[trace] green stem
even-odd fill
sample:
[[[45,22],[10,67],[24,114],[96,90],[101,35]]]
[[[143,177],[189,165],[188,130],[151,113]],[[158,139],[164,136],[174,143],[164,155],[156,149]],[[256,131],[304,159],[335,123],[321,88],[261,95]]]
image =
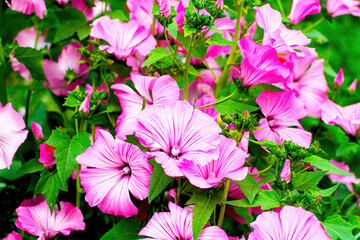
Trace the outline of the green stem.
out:
[[[152,26],[151,31],[151,35],[154,36],[155,32],[156,20],[155,16],[153,16]],[[157,4],[157,0],[154,0],[154,4]]]
[[[219,212],[219,217],[218,221],[217,226],[221,228],[222,226],[222,225],[224,218],[226,206],[226,203],[224,203],[227,199],[228,191],[229,191],[230,181],[231,180],[227,179],[225,185],[223,197],[223,202],[221,206],[220,213]]]
[[[351,193],[348,195],[347,196],[342,202],[339,208],[339,212],[341,212],[341,210],[345,204],[347,200],[351,197],[355,195],[355,193]]]
[[[172,53],[174,57],[174,61],[178,67],[182,69],[182,67],[180,63],[179,65],[179,60],[177,58],[175,53],[172,49],[169,42],[168,37],[165,26],[164,27],[164,33],[166,41],[166,42],[171,53]]]
[[[196,36],[196,33],[192,34],[189,44],[188,51],[185,64],[184,77],[184,99],[187,100],[188,100],[189,85],[188,74],[189,67],[190,63],[191,54],[193,46],[193,43]]]
[[[196,108],[196,109],[200,109],[206,107],[211,106],[215,104],[218,104],[227,100],[233,96],[237,91],[237,90],[235,91],[230,95],[226,97],[212,103],[207,104]]]
[[[238,10],[237,16],[237,20],[236,24],[234,37],[233,41],[234,43],[231,48],[230,54],[227,60],[224,68],[217,84],[217,87],[215,91],[215,98],[219,98],[218,97],[225,82],[228,78],[230,73],[229,69],[230,67],[233,63],[235,58],[235,54],[237,49],[237,43],[239,38],[240,32],[240,26],[241,26],[240,22],[242,14],[244,4],[244,0],[241,0],[240,6]]]
[[[179,177],[178,180],[178,185],[177,189],[176,196],[177,203],[179,203],[180,199],[181,187],[181,177]]]
[[[266,168],[258,172],[249,174],[249,175],[253,176],[254,175],[258,175],[267,171],[273,166],[271,165]]]
[[[80,208],[80,204],[81,192],[80,179],[79,177],[80,165],[78,165],[76,171],[76,191],[77,189],[76,194],[76,207]]]
[[[301,31],[304,33],[310,32],[310,31],[325,20],[325,19],[326,18],[322,17],[320,18],[316,21],[310,25],[309,25],[304,29]]]
[[[7,103],[7,93],[6,82],[6,78],[4,77],[3,76],[0,80],[0,104],[1,102],[2,106],[5,106]]]
[[[26,101],[26,106],[25,119],[25,123],[27,127],[28,123],[28,122],[30,110],[30,102],[33,89],[34,80],[31,77],[29,89]]]
[[[275,178],[277,181],[277,175],[279,163],[279,159],[277,157],[276,162],[275,174]]]
[[[279,6],[282,16],[282,17],[286,17],[286,16],[283,6],[281,2],[281,0],[277,0],[277,2]]]

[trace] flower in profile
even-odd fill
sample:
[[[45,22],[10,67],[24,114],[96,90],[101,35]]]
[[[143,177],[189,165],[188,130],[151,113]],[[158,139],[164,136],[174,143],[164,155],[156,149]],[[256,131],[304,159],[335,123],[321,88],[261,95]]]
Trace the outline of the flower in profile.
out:
[[[47,143],[43,143],[41,144],[40,145],[40,155],[39,162],[44,164],[45,169],[46,168],[50,168],[56,163],[56,159],[54,155],[54,152],[55,148],[46,144]]]
[[[138,22],[134,21],[126,22],[122,22],[118,19],[111,20],[109,16],[104,16],[97,19],[91,24],[92,28],[91,29],[90,36],[95,38],[102,39],[108,42],[111,45],[100,45],[99,50],[105,50],[109,53],[115,55],[117,59],[121,60],[125,59],[131,55],[135,54],[143,57],[149,54],[151,50],[155,48],[156,44],[156,41],[152,35],[142,26],[140,26]]]
[[[277,92],[263,91],[257,97],[256,101],[261,108],[262,113],[264,114],[265,118],[260,119],[260,126],[256,126],[262,130],[255,130],[254,135],[257,140],[262,141],[265,139],[278,143],[284,140],[292,141],[296,144],[303,147],[309,147],[311,140],[311,133],[304,130],[303,129],[300,124],[299,119],[305,117],[306,113],[303,105],[300,100],[297,99],[292,92]]]
[[[348,191],[354,192],[354,189],[352,184],[358,184],[360,183],[360,179],[355,177],[355,174],[352,172],[350,170],[349,166],[347,165],[343,162],[338,162],[331,158],[330,163],[331,164],[349,173],[354,175],[354,176],[348,176],[340,175],[332,173],[329,173],[329,178],[333,181],[339,182],[346,185],[346,187],[350,190]]]
[[[43,64],[44,72],[50,84],[44,82],[45,87],[47,87],[56,95],[67,95],[67,91],[71,91],[75,89],[76,86],[81,84],[84,81],[88,74],[88,72],[82,73],[89,68],[89,65],[85,63],[79,63],[80,61],[85,59],[85,57],[81,56],[77,49],[82,47],[80,43],[76,42],[71,42],[63,48],[57,62],[46,59],[44,59]]]
[[[5,1],[9,8],[13,9],[12,10],[21,12],[27,15],[31,15],[35,10],[35,14],[40,18],[43,19],[43,14],[47,12],[46,5],[44,0],[12,0],[10,5],[9,1],[8,3],[8,0],[5,0]]]
[[[284,182],[289,183],[291,179],[291,175],[290,160],[288,159],[286,159],[282,170],[280,174],[280,177],[281,181],[286,181]]]
[[[11,103],[7,103],[3,108],[0,103],[0,123],[1,121],[0,128],[0,169],[8,168],[9,170],[14,156],[17,150],[27,137],[28,131],[24,129],[25,125],[22,114],[15,111],[13,108]]]
[[[169,17],[171,13],[171,9],[170,0],[159,0],[160,9],[160,13],[161,15],[165,15],[166,19],[167,18]]]
[[[360,14],[359,1],[355,0],[328,0],[327,3],[326,7],[328,12],[331,13],[331,16],[334,17],[347,14],[351,14],[355,16],[360,17]]]
[[[321,9],[320,5],[319,0],[294,0],[292,4],[292,6],[291,11],[289,17],[291,25],[292,24],[296,24],[301,21],[307,16],[312,14],[316,14],[320,13]]]
[[[80,176],[81,184],[85,191],[85,199],[91,207],[97,205],[101,211],[110,214],[121,215],[127,218],[137,214],[139,209],[132,203],[129,192],[136,198],[142,200],[148,196],[152,167],[147,161],[147,155],[136,146],[122,141],[118,139],[114,139],[110,133],[100,130],[98,135],[94,144],[76,158],[77,162],[83,166],[88,167],[80,169]]]
[[[250,233],[248,240],[262,240],[266,239],[279,240],[291,240],[289,239],[298,240],[332,240],[328,235],[318,219],[316,218],[314,214],[300,207],[286,206],[279,212],[272,211],[261,213],[254,222],[249,225],[255,230]]]
[[[191,161],[184,161],[180,166],[181,169],[185,176],[190,182],[193,185],[203,189],[217,186],[222,180],[226,178],[231,179],[235,181],[239,181],[243,180],[247,176],[248,168],[243,166],[245,162],[245,159],[250,155],[245,152],[236,146],[236,141],[232,139],[227,138],[221,135],[221,140],[219,146],[219,157],[206,164],[204,167]]]
[[[48,205],[43,196],[44,195],[38,195],[37,197],[30,199],[24,200],[16,210],[18,217],[15,224],[18,228],[25,231],[34,236],[39,236],[39,240],[51,238],[60,233],[64,235],[69,235],[71,230],[85,230],[85,224],[83,220],[83,216],[79,208],[75,207],[71,203],[67,202],[60,202],[60,211],[57,205],[55,207],[53,213],[51,213]]]
[[[218,158],[219,151],[217,147],[220,142],[220,136],[221,130],[217,123],[211,117],[197,109],[195,109],[186,101],[178,101],[164,105],[157,105],[149,106],[143,110],[139,116],[138,121],[139,127],[135,133],[142,145],[151,149],[150,155],[154,156],[156,161],[162,165],[166,174],[173,177],[184,176],[179,166],[185,160],[192,161],[196,164],[205,165],[212,160]]]
[[[183,208],[182,208],[171,202],[169,202],[169,208],[170,212],[155,212],[151,219],[143,229],[139,232],[139,236],[145,236],[151,238],[144,238],[140,240],[151,239],[184,239],[188,240],[193,239],[192,228],[192,212]],[[203,229],[198,238],[200,240],[216,239],[221,240],[228,240],[228,237],[224,231],[220,228],[216,226],[208,227]]]
[[[44,139],[44,137],[41,125],[32,121],[31,123],[32,125],[32,130],[35,137],[38,142],[40,139]]]
[[[166,104],[177,101],[179,98],[179,88],[175,80],[168,75],[161,76],[160,78],[143,76],[136,74],[131,74],[131,79],[134,84],[136,92],[126,84],[120,83],[112,85],[111,88],[115,90],[115,94],[118,98],[123,111],[117,120],[116,134],[116,138],[123,140],[125,139],[127,135],[133,134],[138,127],[137,119],[143,108],[152,105]]]

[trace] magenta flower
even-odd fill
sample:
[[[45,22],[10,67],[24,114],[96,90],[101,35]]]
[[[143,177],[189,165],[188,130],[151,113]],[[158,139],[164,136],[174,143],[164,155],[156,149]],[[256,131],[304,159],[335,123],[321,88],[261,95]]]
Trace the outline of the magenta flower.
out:
[[[43,143],[41,144],[40,145],[40,155],[39,162],[44,164],[45,169],[46,168],[50,168],[56,163],[56,159],[54,155],[54,152],[55,148],[46,144],[47,143]]]
[[[170,0],[159,0],[160,9],[160,13],[161,15],[165,15],[166,19],[167,18],[169,17],[171,13],[171,9]]]
[[[257,97],[256,101],[261,108],[262,113],[264,114],[265,118],[260,119],[260,125],[257,127],[262,129],[260,130],[255,130],[254,135],[257,140],[262,141],[265,139],[278,143],[284,140],[292,141],[296,144],[303,147],[309,147],[311,140],[311,133],[303,130],[298,120],[305,117],[306,113],[303,104],[296,98],[292,92],[279,92],[275,93],[268,91],[263,91]]]
[[[284,182],[289,183],[291,179],[291,175],[290,160],[288,159],[286,159],[282,170],[280,174],[280,177],[281,181],[286,181]]]
[[[23,129],[26,127],[21,113],[16,112],[13,108],[11,103],[7,103],[3,108],[0,103],[0,123],[1,121],[0,130],[0,169],[8,168],[9,169],[15,154],[17,150],[27,137],[28,131]]]
[[[248,240],[262,240],[266,239],[279,240],[289,239],[296,240],[330,240],[332,239],[328,236],[320,222],[311,212],[307,211],[300,207],[285,206],[280,212],[271,211],[267,212],[261,213],[254,222],[249,225],[255,230],[250,233]]]
[[[41,125],[32,121],[31,123],[32,125],[32,130],[35,137],[38,142],[40,139],[44,139],[44,137]]]
[[[102,39],[108,42],[111,45],[100,45],[99,50],[106,50],[108,53],[113,54],[120,60],[124,59],[131,55],[135,54],[143,57],[149,54],[151,50],[155,48],[156,44],[156,41],[152,35],[144,27],[140,26],[138,22],[134,21],[127,22],[123,23],[119,19],[115,19],[111,20],[109,16],[104,16],[95,20],[91,25],[92,27],[90,35],[92,37]]]
[[[349,87],[349,91],[355,92],[353,91],[355,91],[357,86],[357,81],[359,80],[355,79],[350,85]]]
[[[331,16],[334,17],[347,14],[351,14],[355,16],[360,17],[360,14],[359,1],[355,0],[328,0],[327,3],[326,7],[328,12],[331,13]]]
[[[85,57],[81,56],[77,49],[81,48],[81,44],[77,42],[71,42],[63,48],[57,62],[52,61],[44,58],[43,65],[44,71],[49,83],[44,82],[45,87],[47,87],[56,95],[68,95],[66,91],[71,91],[75,89],[76,86],[81,84],[84,81],[88,74],[88,72],[84,73],[89,67],[89,65],[85,63],[78,63],[82,60],[85,60]]]
[[[202,96],[198,99],[196,100],[195,104],[195,108],[196,108],[212,103],[213,103],[217,100],[213,97],[212,97],[204,95],[205,96]],[[216,122],[219,114],[214,108],[214,105],[210,105],[212,106],[201,108],[200,107],[200,111],[201,111],[207,114],[211,117],[212,117]]]
[[[339,87],[343,84],[344,80],[344,77],[343,70],[341,67],[340,69],[334,80],[334,84],[338,85]]]
[[[126,135],[133,134],[138,127],[137,119],[143,108],[143,104],[145,104],[145,109],[147,106],[154,105],[165,104],[177,101],[179,98],[179,88],[175,80],[168,75],[161,76],[160,78],[143,76],[136,74],[131,74],[131,78],[135,86],[136,92],[125,84],[120,83],[114,84],[111,88],[115,90],[115,94],[118,98],[123,111],[117,120],[116,137],[122,140],[126,139]]]
[[[192,230],[192,212],[183,208],[182,208],[171,202],[169,202],[169,208],[170,212],[155,212],[151,219],[143,229],[139,232],[139,236],[144,236],[149,237],[152,239],[174,240],[178,239],[191,240],[193,239]],[[228,240],[226,233],[220,228],[216,226],[208,227],[203,229],[198,239],[199,240],[217,239],[220,240]],[[144,238],[140,240],[150,239]]]
[[[291,11],[289,17],[291,25],[292,24],[296,24],[301,21],[307,16],[312,14],[316,14],[320,13],[321,9],[320,5],[319,0],[294,0],[292,4],[292,6]]]
[[[31,15],[35,10],[35,14],[40,18],[43,19],[43,14],[47,12],[46,5],[44,0],[12,0],[10,5],[9,1],[8,3],[8,0],[5,0],[5,1],[9,8],[13,9],[12,10],[21,12],[27,15]]]
[[[56,205],[52,215],[47,203],[44,199],[43,195],[38,195],[37,197],[30,199],[24,200],[16,210],[18,217],[15,224],[18,228],[25,231],[34,236],[39,236],[38,240],[46,239],[51,238],[60,233],[64,235],[69,235],[72,230],[85,230],[85,224],[83,220],[83,215],[79,209],[68,202],[60,202],[60,211]]]
[[[310,44],[311,40],[304,35],[300,30],[291,30],[286,27],[282,22],[282,18],[281,13],[271,8],[272,7],[268,4],[258,7],[253,7],[256,11],[255,18],[258,24],[264,31],[264,35],[262,45],[269,45],[275,48],[278,53],[283,53],[294,54],[298,57],[303,57],[309,54],[308,49],[303,46]]]
[[[16,232],[14,231],[10,233],[6,236],[8,237],[6,237],[1,240],[22,240],[22,236]]]
[[[199,110],[195,109],[186,101],[178,101],[167,105],[150,106],[144,109],[139,116],[138,121],[139,127],[136,132],[136,134],[143,146],[150,148],[151,152],[150,155],[154,156],[156,161],[164,168],[166,174],[173,177],[184,176],[179,166],[185,160],[192,161],[196,164],[205,165],[212,160],[218,158],[219,151],[217,147],[220,142],[219,134],[221,130],[215,121],[209,116]]]
[[[243,59],[241,62],[240,75],[236,69],[232,69],[232,76],[235,77],[242,78],[243,81],[243,85],[249,86],[253,86],[259,83],[276,83],[284,81],[288,77],[290,73],[289,69],[281,63],[277,56],[277,53],[275,49],[269,45],[261,46],[257,44],[249,38],[242,38],[238,43]]]
[[[118,139],[114,139],[110,133],[100,130],[99,134],[94,144],[76,158],[77,162],[84,166],[91,168],[80,169],[80,176],[81,184],[85,191],[85,199],[91,207],[97,205],[101,211],[109,214],[122,215],[127,218],[137,214],[139,209],[131,202],[129,191],[136,198],[142,200],[148,196],[152,167],[147,162],[147,155],[141,151],[139,147],[122,141]]]
[[[355,174],[352,172],[350,170],[349,166],[347,165],[343,162],[338,162],[332,159],[331,158],[330,163],[333,165],[349,173],[354,175],[354,176],[347,176],[330,173],[329,174],[329,178],[333,181],[339,182],[346,185],[346,187],[350,190],[348,191],[354,192],[354,189],[352,184],[358,184],[360,183],[360,179],[355,177]]]
[[[191,161],[184,161],[180,166],[182,171],[185,176],[193,185],[203,189],[217,186],[222,180],[226,178],[231,179],[235,181],[239,181],[243,180],[246,176],[248,171],[248,167],[243,167],[245,160],[249,155],[245,152],[236,146],[236,143],[233,139],[229,139],[221,135],[221,140],[219,146],[219,155],[218,159],[213,160],[204,166],[202,166]]]
[[[348,134],[356,136],[360,126],[360,103],[355,104],[344,107],[340,106],[328,99],[322,104],[321,109],[321,117],[323,121],[327,124],[333,125],[337,125],[344,129],[344,131]]]

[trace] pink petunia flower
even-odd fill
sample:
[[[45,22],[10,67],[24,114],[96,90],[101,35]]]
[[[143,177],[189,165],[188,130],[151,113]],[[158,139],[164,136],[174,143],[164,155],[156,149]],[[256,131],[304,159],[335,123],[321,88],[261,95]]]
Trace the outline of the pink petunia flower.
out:
[[[308,49],[304,46],[310,44],[311,40],[304,35],[300,30],[292,30],[287,28],[282,22],[282,17],[280,12],[273,9],[267,4],[260,7],[253,7],[256,11],[255,18],[258,24],[264,31],[264,35],[262,45],[269,45],[275,48],[278,53],[284,53],[293,54],[298,57],[303,57],[309,54]]]
[[[0,169],[8,168],[9,169],[15,154],[17,150],[27,137],[28,131],[23,129],[26,127],[21,113],[16,112],[13,108],[11,103],[7,103],[3,108],[0,103],[0,123],[1,121],[0,128]]]
[[[350,170],[349,166],[342,162],[338,162],[331,158],[330,163],[333,165],[349,173],[354,175],[354,176],[347,176],[330,173],[329,174],[329,178],[333,181],[339,182],[346,185],[346,187],[350,190],[348,191],[354,192],[354,189],[352,183],[357,184],[359,184],[360,183],[360,179],[355,177],[355,174],[352,172]]]
[[[265,240],[263,239],[281,240],[285,239],[290,240],[290,239],[297,240],[332,240],[328,235],[318,219],[311,212],[307,211],[300,207],[286,206],[279,212],[271,211],[260,214],[254,222],[249,225],[255,230],[250,233],[248,240]]]
[[[32,121],[31,123],[32,125],[32,130],[35,137],[38,142],[40,139],[44,139],[44,137],[41,125]]]
[[[34,236],[39,236],[38,240],[41,240],[51,238],[60,233],[64,235],[69,235],[71,230],[85,230],[85,224],[83,220],[83,216],[80,210],[68,202],[60,202],[60,211],[57,205],[56,205],[52,214],[47,203],[44,199],[43,195],[38,195],[37,197],[23,201],[20,205],[16,210],[18,217],[15,224],[18,228],[25,231]]]
[[[92,27],[90,35],[92,37],[102,39],[108,42],[111,45],[100,45],[99,50],[106,50],[108,53],[113,54],[120,60],[124,60],[131,55],[135,54],[141,56],[145,56],[149,54],[151,50],[156,47],[156,41],[149,31],[146,31],[144,27],[140,26],[138,22],[134,21],[126,22],[122,22],[118,19],[111,20],[109,16],[104,16],[95,20],[91,25]]]
[[[185,176],[190,182],[193,185],[203,189],[217,186],[222,180],[226,178],[231,179],[235,181],[239,181],[243,180],[246,176],[248,171],[248,167],[243,167],[245,160],[249,155],[245,152],[236,146],[236,142],[232,139],[229,139],[221,135],[221,140],[219,146],[219,155],[218,159],[213,160],[204,166],[202,166],[191,161],[184,161],[180,166],[181,169]]]
[[[43,14],[47,12],[46,5],[44,0],[12,0],[10,5],[9,1],[8,3],[8,0],[5,0],[5,1],[9,8],[13,9],[12,10],[21,12],[27,15],[31,15],[35,10],[35,14],[40,18],[43,19]]]
[[[10,233],[6,236],[8,237],[6,237],[1,240],[22,240],[22,236],[18,233],[14,231]]]
[[[179,98],[179,87],[173,78],[168,75],[161,76],[160,78],[143,76],[136,74],[131,74],[131,78],[134,84],[137,93],[127,85],[122,83],[114,84],[111,88],[115,90],[115,94],[118,98],[123,111],[117,120],[116,137],[122,140],[126,139],[126,135],[133,134],[138,127],[137,119],[143,108],[152,105],[156,105],[165,104],[177,101]]]
[[[280,177],[281,181],[286,181],[284,182],[289,183],[291,179],[291,175],[290,160],[288,159],[286,159],[282,170],[280,174]]]
[[[256,101],[261,108],[262,113],[264,114],[265,118],[260,119],[260,125],[257,127],[262,129],[260,130],[255,130],[254,135],[257,140],[262,141],[265,139],[278,143],[284,140],[292,141],[296,144],[303,147],[309,147],[311,140],[311,133],[303,130],[298,120],[305,117],[306,113],[303,104],[296,98],[292,92],[279,92],[275,93],[268,91],[263,91],[257,97]]]
[[[118,139],[114,139],[110,133],[100,130],[99,134],[94,144],[76,158],[77,162],[83,166],[91,167],[80,170],[80,176],[81,184],[85,191],[85,199],[91,207],[97,205],[101,211],[110,214],[121,215],[127,218],[137,214],[139,209],[131,202],[129,191],[136,198],[142,200],[148,196],[152,167],[147,162],[147,155],[141,151],[139,147],[122,141]]]
[[[46,144],[47,143],[44,143],[40,144],[40,155],[39,162],[44,164],[44,167],[49,169],[56,163],[56,159],[54,155],[54,152],[55,148]]]
[[[296,24],[301,21],[307,16],[312,14],[316,14],[320,13],[321,9],[320,5],[319,0],[294,0],[292,4],[292,6],[291,11],[289,17],[291,25],[292,24]]]
[[[88,74],[88,72],[82,73],[89,68],[89,65],[85,63],[79,63],[80,61],[85,59],[85,57],[81,56],[77,49],[81,48],[81,44],[77,42],[71,42],[63,48],[57,62],[52,61],[44,58],[43,65],[44,71],[49,83],[44,82],[45,87],[47,87],[56,95],[68,95],[66,91],[71,91],[75,89],[76,86],[81,84],[84,81]]]
[[[331,16],[334,17],[347,14],[351,14],[355,16],[360,17],[360,14],[359,1],[355,0],[328,0],[327,3],[326,7],[328,12],[331,13]]]
[[[220,142],[220,138],[219,134],[221,130],[217,123],[209,116],[199,110],[195,109],[186,101],[178,101],[173,103],[165,105],[149,106],[143,110],[139,116],[138,121],[139,127],[136,131],[136,135],[143,146],[150,148],[151,152],[150,155],[155,157],[155,160],[162,165],[166,174],[173,177],[184,176],[179,166],[185,160],[192,161],[196,164],[205,165],[212,160],[218,158],[219,152],[217,147]]]
[[[183,208],[182,208],[171,202],[169,202],[169,208],[170,212],[155,212],[151,219],[143,229],[139,232],[139,236],[144,236],[149,237],[152,239],[184,239],[189,240],[193,239],[192,228],[192,212]],[[220,228],[216,226],[208,227],[203,229],[198,239],[199,240],[217,239],[218,240],[228,240],[228,237],[224,231]],[[150,239],[146,238],[142,238],[141,240]]]

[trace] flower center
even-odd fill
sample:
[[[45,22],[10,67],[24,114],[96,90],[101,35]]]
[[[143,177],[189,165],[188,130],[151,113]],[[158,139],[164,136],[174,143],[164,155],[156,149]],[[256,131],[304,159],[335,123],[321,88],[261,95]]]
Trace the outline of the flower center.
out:
[[[273,117],[268,117],[267,120],[268,120],[268,124],[270,128],[275,128],[277,126],[276,123],[276,119],[272,118]]]
[[[182,154],[180,152],[180,148],[177,146],[173,146],[175,147],[171,148],[170,154],[170,158],[171,157],[175,159],[178,159]]]
[[[216,174],[214,172],[210,172],[208,176],[208,179],[212,179],[216,178]]]
[[[123,176],[124,175],[125,176],[131,174],[131,170],[129,166],[128,165],[124,165],[126,166],[120,168],[120,170]]]

